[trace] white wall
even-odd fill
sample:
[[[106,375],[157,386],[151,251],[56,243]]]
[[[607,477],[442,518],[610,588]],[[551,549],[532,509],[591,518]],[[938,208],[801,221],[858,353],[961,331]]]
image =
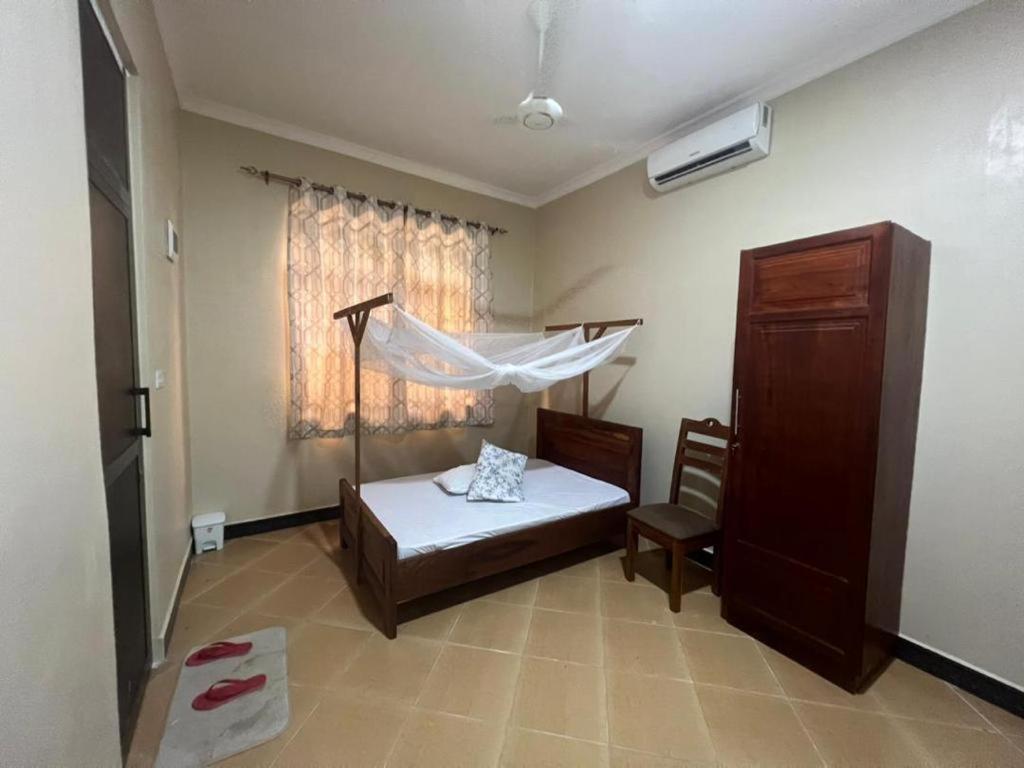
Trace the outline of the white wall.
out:
[[[1008,0],[982,5],[777,99],[772,155],[742,170],[664,195],[652,194],[639,164],[540,209],[535,287],[538,322],[584,317],[644,316],[646,324],[630,343],[633,366],[611,366],[593,375],[593,398],[599,414],[645,428],[644,497],[656,501],[667,494],[672,451],[680,416],[715,416],[728,421],[739,250],[890,218],[933,242],[925,366],[903,600],[903,634],[1019,685],[1024,685],[1024,358],[1024,47],[1024,3]]]
[[[224,509],[230,522],[337,504],[337,478],[351,475],[352,439],[287,440],[288,360],[286,269],[287,187],[267,185],[239,172],[240,165],[254,165],[290,175],[300,175],[425,208],[438,209],[507,228],[510,233],[492,239],[495,321],[498,329],[528,328],[531,321],[535,211],[315,148],[185,112],[181,118],[186,235],[183,241],[187,275],[188,363],[193,505],[195,513]],[[376,436],[363,440],[363,475],[366,480],[437,470],[476,459],[482,437],[507,447],[525,449],[532,430],[532,401],[507,388],[496,393],[496,424],[492,427],[415,432],[402,436]]]
[[[146,511],[151,629],[155,661],[161,661],[163,635],[190,540],[190,508],[184,302],[184,259],[175,264],[165,259],[165,221],[172,219],[183,237],[181,209],[181,176],[178,141],[179,107],[151,0],[113,0],[111,7],[117,30],[123,37],[134,73],[128,80],[135,255],[139,329],[141,385],[151,387],[153,436],[145,441]],[[164,370],[167,385],[160,390],[154,389],[154,370]]]
[[[120,765],[107,524],[100,451],[93,330],[90,231],[77,5],[70,2],[3,2],[0,29],[0,213],[0,392],[0,643],[0,764],[7,766]]]

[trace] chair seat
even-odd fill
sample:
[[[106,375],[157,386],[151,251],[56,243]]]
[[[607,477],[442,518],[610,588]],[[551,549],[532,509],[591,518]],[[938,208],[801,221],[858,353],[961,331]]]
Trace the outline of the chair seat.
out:
[[[628,516],[641,523],[656,529],[675,539],[684,540],[712,533],[717,530],[714,521],[684,507],[668,503],[655,503],[641,506],[629,512]]]

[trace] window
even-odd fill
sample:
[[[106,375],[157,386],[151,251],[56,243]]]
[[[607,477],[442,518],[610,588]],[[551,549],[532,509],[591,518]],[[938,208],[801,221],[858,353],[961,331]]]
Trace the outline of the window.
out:
[[[423,215],[406,206],[382,206],[374,199],[349,198],[343,190],[323,191],[305,183],[289,192],[288,293],[290,335],[291,399],[289,413],[289,437],[338,437],[354,433],[354,382],[353,347],[348,325],[332,318],[333,311],[390,291],[401,306],[434,327],[451,332],[489,332],[493,321],[488,229],[445,220],[437,214]],[[375,371],[362,371],[362,421],[364,434],[393,434],[411,430],[493,424],[493,396],[491,392],[442,389],[406,382]],[[375,316],[385,318],[388,308],[374,310]]]

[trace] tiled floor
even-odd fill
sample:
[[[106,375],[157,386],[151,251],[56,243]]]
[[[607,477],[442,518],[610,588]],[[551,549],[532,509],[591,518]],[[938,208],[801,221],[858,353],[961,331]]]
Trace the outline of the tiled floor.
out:
[[[549,564],[445,595],[399,626],[399,639],[388,642],[364,615],[365,606],[337,565],[336,526],[324,524],[229,542],[223,551],[195,559],[184,593],[167,664],[151,676],[129,763],[141,767],[153,762],[183,653],[198,643],[280,624],[288,629],[292,719],[285,735],[221,764],[235,766],[465,766],[730,766],[1024,766],[1024,721],[896,661],[865,694],[853,697],[724,623],[700,568],[689,570],[681,614],[668,612],[661,551],[643,552],[636,583],[623,580],[619,552]]]

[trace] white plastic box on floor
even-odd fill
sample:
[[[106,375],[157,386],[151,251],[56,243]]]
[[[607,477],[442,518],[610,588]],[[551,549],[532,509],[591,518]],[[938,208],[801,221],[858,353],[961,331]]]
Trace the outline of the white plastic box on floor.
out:
[[[195,554],[201,554],[205,552],[224,549],[224,527],[226,516],[224,512],[212,512],[194,516],[192,520]]]

